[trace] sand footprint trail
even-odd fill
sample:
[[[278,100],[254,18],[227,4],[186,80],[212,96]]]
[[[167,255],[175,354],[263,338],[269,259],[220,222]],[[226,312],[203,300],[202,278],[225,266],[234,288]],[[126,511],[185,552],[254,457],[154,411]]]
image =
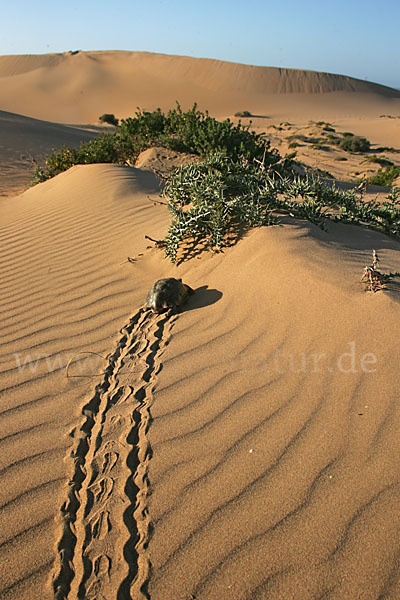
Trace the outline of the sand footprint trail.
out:
[[[150,408],[154,378],[160,367],[160,356],[165,345],[165,337],[170,327],[166,317],[155,318],[141,309],[121,331],[122,335],[115,349],[109,357],[103,378],[82,410],[83,419],[80,427],[71,433],[75,441],[68,459],[70,475],[66,490],[66,497],[61,508],[61,525],[58,544],[58,555],[52,580],[55,598],[59,600],[66,598],[104,599],[117,598],[147,598],[145,588],[149,573],[149,565],[145,555],[149,524],[146,509],[147,483],[147,467],[152,452],[146,435],[150,422]]]
[[[89,561],[77,563],[76,548],[92,545],[84,527],[90,522],[98,538],[103,536],[109,524],[107,497],[112,491],[114,498],[124,498],[119,530],[122,549],[131,537],[123,518],[124,510],[132,504],[125,492],[126,479],[133,474],[125,463],[120,476],[120,464],[113,466],[114,454],[113,444],[107,444],[108,452],[97,456],[96,443],[122,440],[127,445],[120,460],[134,462],[128,437],[133,426],[132,414],[141,403],[133,395],[148,382],[141,379],[152,360],[152,346],[159,335],[156,321],[142,321],[146,334],[140,341],[143,354],[134,367],[132,385],[129,375],[118,373],[118,383],[113,378],[122,355],[138,340],[131,317],[136,312],[151,284],[160,275],[157,257],[145,268],[127,263],[127,255],[136,256],[147,248],[143,230],[151,219],[153,235],[162,237],[167,223],[165,207],[149,203],[148,194],[158,194],[158,183],[152,175],[132,168],[115,165],[91,165],[86,168],[77,167],[44,184],[31,189],[18,198],[1,198],[0,283],[1,304],[0,399],[0,468],[2,475],[0,490],[0,597],[9,600],[54,599],[53,579],[64,565],[63,581],[79,582],[90,569],[104,570],[104,559],[94,561],[103,549],[95,547],[92,568]],[[123,404],[122,391],[128,397],[126,421],[111,423],[109,419],[95,418],[102,402]],[[87,378],[65,379],[65,365],[71,355],[88,350],[110,358],[111,364],[93,356],[79,358],[69,373],[91,375]],[[81,506],[76,489],[84,491],[89,484],[81,455],[86,459],[85,469],[92,468],[93,495]],[[77,465],[66,456],[79,445],[75,435],[80,437]],[[82,519],[82,530],[71,524],[71,514]],[[126,562],[118,586],[129,575]],[[64,523],[60,523],[60,508],[64,503]],[[67,498],[67,483],[70,479],[73,483]],[[93,437],[93,447],[87,445],[89,434]],[[129,331],[118,333],[125,323]],[[114,397],[108,398],[103,383]],[[119,489],[113,480],[123,481]],[[119,370],[131,372],[125,365]],[[87,412],[82,419],[83,404]]]

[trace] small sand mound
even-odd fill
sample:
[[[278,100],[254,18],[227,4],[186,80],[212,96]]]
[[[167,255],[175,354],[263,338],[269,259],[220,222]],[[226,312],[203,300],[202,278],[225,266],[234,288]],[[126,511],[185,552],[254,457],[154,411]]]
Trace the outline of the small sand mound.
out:
[[[162,177],[167,176],[172,170],[178,166],[187,164],[201,160],[198,155],[174,151],[163,147],[152,147],[142,152],[137,159],[134,167],[144,170],[149,170]]]

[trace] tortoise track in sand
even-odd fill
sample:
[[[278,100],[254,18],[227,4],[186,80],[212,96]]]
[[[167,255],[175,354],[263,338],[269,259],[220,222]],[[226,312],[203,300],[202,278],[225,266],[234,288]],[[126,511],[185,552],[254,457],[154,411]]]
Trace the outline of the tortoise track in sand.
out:
[[[51,583],[55,600],[111,600],[148,599],[147,585],[150,572],[150,564],[146,554],[149,532],[149,520],[146,506],[148,486],[147,469],[152,452],[146,435],[151,421],[150,408],[155,377],[160,369],[160,357],[166,345],[165,339],[172,326],[166,316],[155,318],[141,308],[120,331],[121,336],[115,348],[108,356],[108,362],[101,380],[82,408],[82,420],[80,426],[70,432],[74,444],[66,460],[69,472],[64,501],[61,506],[56,560],[52,575]]]

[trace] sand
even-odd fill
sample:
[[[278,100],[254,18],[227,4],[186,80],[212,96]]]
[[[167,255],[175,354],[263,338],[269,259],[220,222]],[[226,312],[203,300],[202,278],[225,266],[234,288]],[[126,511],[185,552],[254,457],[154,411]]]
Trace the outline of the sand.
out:
[[[215,60],[173,56],[143,52],[111,52],[110,51],[0,57],[0,107],[4,110],[40,119],[66,123],[93,123],[104,113],[113,113],[119,118],[131,116],[138,107],[149,110],[160,107],[165,111],[179,101],[184,108],[190,108],[195,101],[203,109],[207,109],[217,116],[224,116],[243,110],[284,120],[311,113],[316,120],[336,112],[372,116],[379,110],[379,114],[400,114],[400,91],[348,77],[302,70],[252,66]]]
[[[160,202],[158,172],[184,159],[157,148],[142,155],[135,167],[118,165],[77,166],[51,180],[15,195],[24,186],[18,157],[31,144],[30,152],[46,152],[46,144],[79,143],[94,131],[50,122],[95,124],[99,112],[112,112],[93,69],[107,75],[107,63],[130,73],[132,56],[149,87],[142,91],[157,106],[170,100],[164,89],[150,82],[149,66],[167,61],[171,68],[165,85],[184,90],[181,68],[190,61],[192,80],[203,81],[208,68],[218,62],[127,53],[124,65],[121,52],[0,59],[0,68],[7,67],[9,105],[3,97],[0,129],[10,136],[1,149],[2,189],[0,200],[0,346],[0,598],[17,600],[50,599],[252,600],[257,599],[396,599],[400,597],[399,516],[400,413],[398,403],[399,287],[392,283],[385,292],[367,293],[359,282],[365,265],[370,264],[372,249],[378,250],[383,270],[400,271],[399,242],[361,227],[330,224],[326,233],[308,223],[285,218],[281,226],[254,230],[221,254],[201,254],[175,267],[164,259],[163,252],[145,238],[163,239],[169,224],[168,208]],[[262,105],[256,86],[243,107],[279,117],[287,108],[296,127],[309,127],[309,120],[335,120],[335,127],[368,136],[375,145],[397,145],[398,120],[379,117],[385,104],[399,111],[396,97],[362,89],[325,92],[309,88],[306,103],[286,87]],[[180,314],[169,319],[141,311],[150,284],[164,276],[182,277],[196,291]],[[226,73],[243,71],[222,62],[225,88],[237,85]],[[22,88],[32,93],[31,113],[23,105]],[[113,98],[121,107],[129,102],[119,87]],[[220,90],[211,75],[207,83],[215,99]],[[85,81],[88,100],[80,97],[78,81]],[[65,73],[76,73],[75,93]],[[52,87],[56,79],[64,82],[63,94]],[[297,86],[311,85],[300,71]],[[263,73],[264,81],[272,88],[277,82]],[[33,94],[47,79],[49,89]],[[67,102],[73,97],[76,121]],[[222,93],[210,110],[226,99]],[[234,114],[228,103],[224,116]]]

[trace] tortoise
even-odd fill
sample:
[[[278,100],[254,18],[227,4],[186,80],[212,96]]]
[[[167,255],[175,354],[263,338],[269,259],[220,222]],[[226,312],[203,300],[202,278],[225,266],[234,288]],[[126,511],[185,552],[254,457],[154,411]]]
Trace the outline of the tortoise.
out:
[[[182,284],[182,279],[171,278],[163,278],[155,282],[149,292],[144,305],[145,310],[152,310],[153,313],[159,314],[168,310],[168,315],[174,314],[186,301],[189,295],[194,294],[194,290],[186,284]]]

